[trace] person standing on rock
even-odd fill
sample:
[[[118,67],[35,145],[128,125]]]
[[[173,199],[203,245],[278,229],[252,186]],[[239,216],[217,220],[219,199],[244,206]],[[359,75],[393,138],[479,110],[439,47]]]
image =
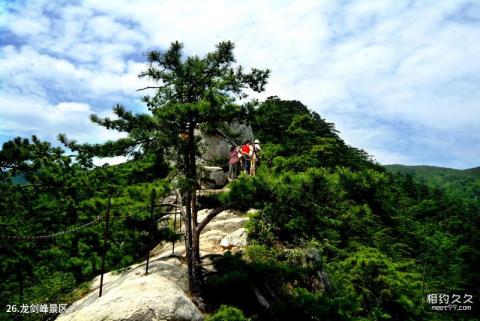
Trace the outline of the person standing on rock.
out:
[[[260,143],[258,139],[257,139],[253,142],[255,143],[251,145],[252,153],[251,163],[250,170],[250,175],[255,176],[257,168],[258,168],[260,161],[260,156],[261,150]]]
[[[253,144],[251,144],[250,147],[250,152],[251,156],[250,163],[250,174],[251,176],[255,176],[256,172],[256,167],[257,161],[255,149],[255,145]]]
[[[242,146],[238,146],[237,149],[238,157],[239,161],[238,170],[238,174],[237,176],[244,171],[244,160],[242,150]]]
[[[251,153],[254,151],[251,151],[251,141],[249,140],[247,140],[244,144],[241,149],[242,156],[244,161],[244,166],[243,168],[245,172],[247,175],[250,174],[250,165]]]
[[[237,172],[237,177],[242,172],[244,164],[243,163],[243,155],[241,151],[241,146],[237,146],[236,149],[238,155],[239,163],[238,161]]]
[[[229,169],[229,179],[236,179],[237,177],[239,161],[238,152],[235,146],[232,146],[230,150]]]

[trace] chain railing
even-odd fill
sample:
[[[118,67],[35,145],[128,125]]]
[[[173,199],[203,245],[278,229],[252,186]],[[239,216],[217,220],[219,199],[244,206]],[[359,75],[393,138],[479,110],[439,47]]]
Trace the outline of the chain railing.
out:
[[[114,215],[111,215],[111,198],[109,198],[107,209],[105,215],[99,215],[92,221],[79,225],[69,227],[64,230],[48,234],[40,235],[21,236],[19,235],[0,235],[0,240],[19,241],[32,241],[52,239],[65,235],[72,234],[94,225],[102,221],[105,223],[104,234],[103,247],[101,255],[102,259],[102,265],[100,273],[101,278],[99,290],[99,296],[102,296],[103,280],[103,276],[105,272],[105,260],[108,248],[109,232],[109,220],[112,219],[116,221],[132,217],[143,211],[148,211],[150,224],[149,233],[150,234],[147,246],[147,251],[146,274],[148,274],[149,259],[150,249],[152,245],[152,238],[154,225],[158,216],[154,214],[154,209],[173,206],[174,211],[162,211],[158,220],[169,218],[170,214],[174,216],[174,229],[176,230],[178,210],[177,207],[172,204],[164,203],[156,204],[155,201],[156,197],[154,188],[152,191],[150,203],[148,207],[141,207],[118,216]],[[180,225],[181,223],[181,214],[180,216]],[[174,249],[174,240],[172,247]]]
[[[0,235],[0,239],[4,239],[16,241],[28,240],[32,240],[49,239],[77,232],[85,228],[93,225],[97,223],[103,219],[103,215],[99,215],[93,220],[84,224],[70,227],[65,230],[53,233],[42,235],[21,236],[13,235]]]

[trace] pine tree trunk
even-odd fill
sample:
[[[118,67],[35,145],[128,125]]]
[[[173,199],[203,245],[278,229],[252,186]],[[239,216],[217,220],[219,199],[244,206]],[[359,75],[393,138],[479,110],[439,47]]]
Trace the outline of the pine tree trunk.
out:
[[[194,132],[195,124],[192,123],[189,129],[188,146],[186,156],[186,169],[188,185],[187,189],[186,208],[187,222],[185,222],[187,238],[186,236],[187,257],[189,276],[189,293],[195,298],[198,303],[202,303],[200,298],[203,278],[202,273],[200,256],[199,235],[197,232],[197,227],[198,223],[197,218],[197,202],[196,188],[197,180],[195,154],[196,155]]]
[[[193,295],[194,283],[193,267],[192,246],[192,229],[191,218],[192,220],[191,213],[191,196],[189,192],[187,192],[186,199],[186,210],[185,208],[186,219],[184,220],[185,230],[185,240],[186,256],[188,271],[189,288],[189,292]]]
[[[201,262],[200,251],[199,234],[197,229],[197,225],[196,208],[194,213],[195,213],[194,227],[192,231],[192,252],[193,274],[193,283],[194,288],[192,289],[195,296],[199,297],[201,293],[202,284],[203,279]],[[196,199],[196,192],[194,196]]]

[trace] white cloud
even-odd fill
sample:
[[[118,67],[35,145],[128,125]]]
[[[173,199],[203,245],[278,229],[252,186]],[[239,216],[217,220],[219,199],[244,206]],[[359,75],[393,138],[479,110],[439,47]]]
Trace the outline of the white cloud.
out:
[[[388,162],[395,157],[404,162],[448,162],[452,166],[475,166],[480,154],[479,90],[480,55],[478,5],[473,2],[468,6],[466,1],[426,2],[371,0],[345,2],[325,1],[263,2],[183,1],[161,2],[150,0],[136,2],[116,0],[95,1],[87,0],[76,4],[58,5],[45,1],[23,3],[20,11],[9,14],[3,27],[22,41],[22,45],[10,46],[7,40],[0,52],[0,68],[3,84],[3,94],[28,96],[32,100],[40,97],[50,106],[66,101],[86,102],[95,99],[97,104],[106,98],[135,99],[140,95],[134,91],[146,84],[136,76],[144,67],[138,56],[148,49],[167,47],[172,40],[184,41],[187,54],[202,54],[212,50],[218,41],[229,39],[236,43],[236,54],[241,65],[272,69],[272,76],[266,92],[258,96],[278,95],[283,98],[300,100],[319,112],[322,116],[335,121],[347,142],[370,151],[382,162]],[[396,150],[389,149],[398,137],[418,134],[416,144],[423,144],[428,153],[419,148]],[[96,112],[109,106],[91,105]],[[431,150],[431,144],[444,149]],[[453,138],[446,145],[445,136]],[[360,119],[377,119],[371,123]],[[472,145],[469,151],[462,146]]]
[[[51,105],[46,101],[39,99],[32,99],[29,97],[22,98],[18,96],[14,96],[0,95],[0,119],[4,120],[1,124],[0,131],[1,137],[29,136],[34,134],[43,139],[52,141],[56,141],[56,138],[59,133],[66,133],[69,137],[81,141],[100,142],[125,136],[123,134],[107,130],[91,122],[88,117],[94,112],[88,104],[76,102],[62,102],[56,105]],[[111,116],[106,112],[102,112],[100,116]]]
[[[99,166],[101,166],[105,164],[114,165],[126,162],[127,160],[128,162],[128,158],[123,156],[118,156],[114,157],[100,158],[95,157],[93,160],[94,165]]]
[[[122,92],[127,95],[134,96],[135,90],[145,85],[145,81],[137,78],[138,72],[144,68],[144,64],[132,61],[112,60],[103,61],[94,66],[76,64],[64,58],[57,58],[47,54],[43,54],[29,46],[24,46],[18,49],[10,45],[0,48],[0,69],[3,75],[5,84],[3,90],[14,91],[42,97],[47,100],[50,90],[60,91],[64,94],[72,93],[76,95],[86,94],[88,96],[96,96],[107,95],[114,92]]]
[[[48,27],[48,20],[43,17],[37,18],[39,17],[31,17],[27,18],[23,17],[23,18],[12,20],[10,22],[11,30],[15,33],[22,36],[33,36],[41,33],[46,31]]]

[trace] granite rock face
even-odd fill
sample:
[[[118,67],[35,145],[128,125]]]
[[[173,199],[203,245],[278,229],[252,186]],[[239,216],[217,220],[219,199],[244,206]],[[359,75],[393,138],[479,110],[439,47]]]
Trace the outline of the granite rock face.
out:
[[[247,140],[253,140],[254,138],[253,132],[251,126],[234,122],[229,125],[228,133],[229,137],[222,136],[221,134],[213,135],[203,135],[199,132],[197,133],[201,138],[200,142],[202,158],[198,161],[201,165],[219,165],[215,163],[221,160],[225,160],[229,158],[230,149],[232,145],[241,145]]]
[[[202,314],[182,290],[172,281],[165,277],[158,274],[150,274],[145,276],[117,279],[115,282],[116,287],[111,287],[109,291],[104,292],[103,296],[88,304],[89,296],[71,306],[68,314],[62,315],[56,320],[60,321],[119,321],[123,320],[136,321],[148,321],[167,320],[172,321],[203,320]],[[90,296],[98,296],[97,292],[92,292]]]
[[[202,314],[193,303],[186,293],[188,289],[187,267],[184,261],[185,251],[185,246],[183,242],[176,242],[173,249],[171,243],[164,242],[158,245],[151,252],[149,267],[149,274],[145,275],[145,262],[133,265],[119,272],[109,272],[104,275],[103,295],[99,298],[97,294],[101,278],[97,277],[92,281],[90,293],[68,307],[67,313],[59,316],[56,321],[153,321],[166,320],[170,321],[197,320],[203,320]],[[243,225],[249,220],[245,214],[227,210],[219,214],[206,226],[200,237],[201,256],[204,257],[202,266],[210,271],[215,271],[214,265],[209,262],[208,256],[212,254],[222,254],[229,249],[233,251],[240,250],[246,242],[246,232]],[[198,214],[198,221],[203,220],[208,214],[208,210],[201,210]],[[223,247],[221,243],[228,241],[233,247]]]
[[[212,188],[210,189],[220,188],[224,187],[228,182],[228,180],[222,168],[221,167],[207,166],[200,166],[199,168],[200,180],[200,184],[205,188]]]
[[[229,250],[235,247],[243,247],[247,245],[247,232],[245,228],[241,228],[224,237],[220,242],[220,246],[225,249]]]

